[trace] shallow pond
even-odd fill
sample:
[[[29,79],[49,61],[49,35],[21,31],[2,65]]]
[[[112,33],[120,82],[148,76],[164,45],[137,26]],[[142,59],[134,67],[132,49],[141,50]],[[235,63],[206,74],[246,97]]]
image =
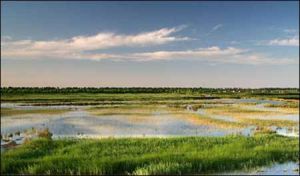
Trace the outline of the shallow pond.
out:
[[[203,109],[199,109],[195,112],[201,115],[209,115],[209,117],[220,120],[222,120],[230,122],[237,122],[237,121],[236,119],[229,116],[221,115],[219,115],[207,114],[205,110]]]
[[[221,175],[299,175],[299,164],[295,162],[289,162],[285,163],[277,163],[270,166],[264,167],[251,171],[236,171],[228,173],[221,173]]]
[[[42,129],[48,128],[54,135],[54,137],[65,136],[112,136],[116,137],[145,136],[149,137],[152,136],[222,136],[230,134],[239,134],[250,135],[252,132],[254,127],[250,127],[243,129],[224,129],[202,124],[196,124],[186,118],[185,119],[185,114],[177,115],[170,113],[163,112],[158,111],[146,116],[132,115],[92,115],[84,109],[92,106],[71,106],[67,105],[57,106],[33,106],[24,104],[8,103],[2,103],[0,108],[29,109],[70,109],[71,111],[61,114],[50,115],[44,114],[29,114],[1,117],[1,134],[14,133],[18,131],[22,131],[33,128]],[[230,102],[234,103],[245,102],[274,103],[272,104],[281,103],[281,102],[269,100],[244,99],[223,99],[217,101],[224,102]],[[212,118],[232,122],[236,122],[237,120],[229,116],[215,115],[210,118]],[[299,115],[292,115],[283,118],[295,120],[299,119]],[[194,112],[187,111],[186,113],[192,113],[207,114],[202,110],[200,109]]]
[[[78,108],[64,114],[54,115],[28,114],[24,115],[9,116],[1,118],[1,134],[13,133],[17,131],[23,131],[33,127],[37,129],[48,128],[55,136],[72,135],[83,135],[118,136],[221,136],[237,132],[234,130],[230,130],[220,129],[205,125],[198,124],[194,124],[186,119],[177,115],[155,112],[151,115],[146,116],[130,115],[103,115],[99,116],[91,115],[82,108]]]

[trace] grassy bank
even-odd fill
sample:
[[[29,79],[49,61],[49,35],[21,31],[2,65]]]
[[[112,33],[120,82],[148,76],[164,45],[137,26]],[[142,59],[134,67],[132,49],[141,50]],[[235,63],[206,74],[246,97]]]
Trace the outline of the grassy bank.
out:
[[[194,173],[210,173],[228,171],[239,169],[249,169],[270,164],[274,162],[295,161],[299,158],[299,139],[282,137],[271,134],[260,134],[253,137],[232,136],[222,137],[196,137],[174,138],[148,138],[104,139],[94,140],[90,139],[74,140],[56,140],[38,139],[6,152],[1,155],[1,173],[22,173],[81,174],[167,174]]]

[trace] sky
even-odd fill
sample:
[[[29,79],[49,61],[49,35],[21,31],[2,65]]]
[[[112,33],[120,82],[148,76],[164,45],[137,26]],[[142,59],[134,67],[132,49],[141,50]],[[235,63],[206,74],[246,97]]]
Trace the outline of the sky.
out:
[[[88,87],[241,87],[248,88],[271,87],[299,87],[299,2],[295,1],[283,2],[177,2],[91,2],[1,2],[1,86],[21,86]]]

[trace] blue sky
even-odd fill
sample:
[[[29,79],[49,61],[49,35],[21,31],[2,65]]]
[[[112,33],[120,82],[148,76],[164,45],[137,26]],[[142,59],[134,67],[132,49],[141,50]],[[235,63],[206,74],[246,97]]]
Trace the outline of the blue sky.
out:
[[[1,26],[1,86],[148,86],[216,87],[299,87],[299,2],[2,2]]]

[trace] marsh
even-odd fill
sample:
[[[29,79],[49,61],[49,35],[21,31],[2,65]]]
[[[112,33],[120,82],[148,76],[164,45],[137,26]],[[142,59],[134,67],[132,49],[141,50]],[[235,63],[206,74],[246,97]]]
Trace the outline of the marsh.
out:
[[[16,95],[10,96],[4,94],[4,101],[1,105],[1,132],[2,138],[1,143],[2,161],[1,166],[5,173],[79,173],[110,174],[121,173],[144,174],[159,174],[166,173],[170,174],[189,173],[251,173],[261,171],[263,166],[266,173],[271,173],[268,168],[278,169],[282,172],[296,173],[297,169],[296,165],[297,159],[299,127],[299,111],[296,105],[300,102],[274,98],[270,99],[252,98],[237,99],[233,97],[199,98],[195,95],[187,94],[98,94],[94,96],[87,94],[83,96],[79,94],[65,95],[61,96],[48,94],[38,95],[22,95],[22,99]],[[123,146],[123,142],[129,142],[125,148],[124,158],[139,160],[127,168],[115,168],[114,164],[104,160],[101,167],[94,166],[90,168],[80,164],[76,165],[81,171],[75,169],[75,165],[66,164],[68,170],[60,168],[58,172],[58,167],[43,166],[43,164],[31,164],[27,159],[22,157],[23,169],[19,168],[13,160],[19,157],[17,153],[24,153],[25,157],[34,153],[30,145],[41,145],[49,142],[50,148],[40,148],[44,155],[33,154],[35,163],[44,159],[51,165],[56,157],[44,151],[62,152],[71,148],[88,152],[98,150],[96,146],[109,141],[114,144],[109,145]],[[147,143],[149,149],[145,148],[140,153],[141,157],[154,156],[154,153],[148,152],[153,144],[161,148],[162,152],[172,152],[165,155],[174,159],[167,160],[163,158],[156,161],[150,157],[145,160],[128,151],[135,150],[140,151],[135,144],[143,145]],[[237,158],[233,155],[223,156],[228,160],[232,160],[231,165],[224,165],[221,152],[230,153],[230,147],[225,144],[233,140],[235,144],[230,144],[236,148],[244,146],[246,159]],[[198,149],[205,150],[209,153],[216,152],[217,162],[225,166],[220,168],[218,164],[202,162],[200,158],[200,153],[195,153]],[[260,158],[249,155],[252,151],[257,155],[257,149],[262,147],[269,144],[273,148],[266,148],[261,151],[269,158]],[[107,150],[108,153],[99,155],[115,162],[122,162],[115,158],[112,150]],[[52,139],[41,139],[39,134],[46,129],[50,131]],[[188,159],[178,154],[177,159],[169,154],[184,151],[190,153]],[[90,155],[93,165],[100,162],[94,155]],[[258,141],[258,137],[266,143],[254,142],[252,147],[250,144],[252,140]],[[290,162],[288,171],[284,171],[285,162]],[[216,146],[220,145],[221,149],[208,149],[209,146]],[[188,141],[183,145],[178,145],[178,140]],[[279,143],[284,139],[289,148]],[[81,163],[85,157],[78,153],[77,157],[81,158]],[[195,166],[191,159],[202,164]],[[278,154],[267,154],[275,149]],[[204,145],[198,142],[203,140],[207,141]],[[122,151],[109,147],[118,153]],[[212,156],[207,156],[206,161],[210,160]],[[239,160],[241,165],[233,164]],[[88,142],[90,147],[77,147],[87,145]],[[185,145],[190,145],[188,151]],[[106,170],[112,166],[112,170]],[[60,97],[65,98],[62,102]],[[9,144],[13,141],[14,145]],[[290,151],[290,155],[286,156]]]

